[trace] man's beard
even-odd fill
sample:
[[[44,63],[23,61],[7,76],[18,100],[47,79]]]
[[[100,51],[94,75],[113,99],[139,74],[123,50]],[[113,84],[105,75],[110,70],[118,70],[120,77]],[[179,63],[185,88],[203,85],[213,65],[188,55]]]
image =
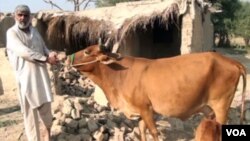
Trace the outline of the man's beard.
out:
[[[30,25],[30,21],[26,23],[24,22],[20,22],[18,21],[17,23],[19,28],[21,29],[25,29],[29,27]]]

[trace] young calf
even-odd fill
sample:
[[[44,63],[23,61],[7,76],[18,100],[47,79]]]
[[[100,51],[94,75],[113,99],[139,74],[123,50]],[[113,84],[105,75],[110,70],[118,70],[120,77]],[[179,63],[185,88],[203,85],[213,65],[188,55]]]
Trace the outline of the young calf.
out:
[[[195,137],[195,141],[221,141],[221,124],[219,123],[214,119],[212,119],[204,118],[200,123],[197,128],[196,130]]]

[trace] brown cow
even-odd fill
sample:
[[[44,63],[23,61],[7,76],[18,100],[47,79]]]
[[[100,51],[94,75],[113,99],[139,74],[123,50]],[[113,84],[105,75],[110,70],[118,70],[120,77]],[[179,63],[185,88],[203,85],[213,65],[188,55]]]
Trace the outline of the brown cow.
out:
[[[102,88],[111,106],[121,111],[129,118],[136,116],[140,116],[139,127],[142,141],[146,141],[145,130],[148,128],[153,137],[154,141],[158,141],[158,133],[153,116],[155,112],[165,116],[174,117],[184,120],[196,113],[202,111],[207,105],[213,109],[215,113],[217,121],[221,124],[226,123],[228,111],[232,102],[240,77],[243,76],[243,91],[242,96],[244,97],[246,86],[246,71],[243,65],[236,61],[214,52],[199,53],[195,53],[187,55],[182,55],[170,58],[154,59],[139,58],[126,56],[122,57],[116,54],[105,51],[97,45],[93,45],[71,55],[74,57],[68,57],[68,61],[70,61],[72,66],[84,73],[98,85]]]

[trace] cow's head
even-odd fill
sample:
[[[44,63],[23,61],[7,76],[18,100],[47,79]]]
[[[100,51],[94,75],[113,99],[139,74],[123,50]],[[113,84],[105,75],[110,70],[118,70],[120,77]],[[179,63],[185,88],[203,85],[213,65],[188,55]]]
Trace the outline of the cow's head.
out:
[[[67,60],[67,64],[70,64],[71,66],[76,68],[77,70],[85,72],[89,72],[93,70],[95,66],[99,63],[105,64],[106,65],[114,63],[116,61],[121,58],[120,54],[115,53],[111,53],[109,49],[107,49],[106,45],[99,42],[99,44],[97,45],[93,45],[86,48],[68,56]]]

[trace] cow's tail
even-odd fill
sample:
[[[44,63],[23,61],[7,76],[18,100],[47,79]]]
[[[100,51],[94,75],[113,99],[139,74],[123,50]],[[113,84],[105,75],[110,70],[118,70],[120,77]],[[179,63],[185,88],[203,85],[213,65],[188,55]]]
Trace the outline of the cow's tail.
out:
[[[242,100],[241,107],[240,120],[240,124],[243,124],[243,122],[245,114],[245,102],[246,88],[247,83],[246,78],[247,80],[246,75],[247,73],[245,67],[241,65],[240,68],[240,72],[242,77],[243,83],[242,95],[242,99],[241,102]]]

